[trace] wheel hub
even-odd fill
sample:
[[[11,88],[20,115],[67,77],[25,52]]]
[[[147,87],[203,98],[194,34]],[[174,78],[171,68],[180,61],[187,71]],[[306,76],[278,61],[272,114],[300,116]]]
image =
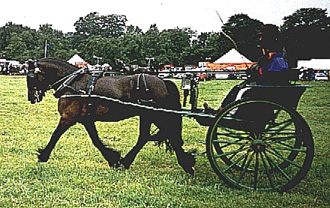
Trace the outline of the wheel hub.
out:
[[[265,151],[265,142],[262,140],[257,139],[259,140],[254,140],[251,144],[251,149],[252,147],[253,151],[257,153]]]

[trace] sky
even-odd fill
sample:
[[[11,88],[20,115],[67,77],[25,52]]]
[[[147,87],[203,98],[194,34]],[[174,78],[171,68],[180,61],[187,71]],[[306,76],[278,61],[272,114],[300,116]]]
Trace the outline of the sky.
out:
[[[38,29],[40,25],[48,23],[55,29],[65,32],[75,32],[74,24],[80,17],[84,17],[91,12],[97,12],[101,15],[107,15],[111,14],[126,15],[128,20],[127,25],[133,25],[141,28],[145,32],[149,29],[151,24],[156,24],[160,30],[187,27],[200,32],[215,32],[220,31],[222,24],[215,11],[219,13],[224,22],[228,21],[230,16],[241,13],[246,14],[251,18],[266,23],[274,24],[278,26],[283,25],[283,18],[292,14],[299,9],[312,7],[326,9],[329,16],[330,10],[330,0],[228,0],[204,0],[200,1],[188,0],[87,0],[11,0],[1,2],[0,19],[0,27],[4,26],[6,23],[11,22],[32,28],[33,29]]]

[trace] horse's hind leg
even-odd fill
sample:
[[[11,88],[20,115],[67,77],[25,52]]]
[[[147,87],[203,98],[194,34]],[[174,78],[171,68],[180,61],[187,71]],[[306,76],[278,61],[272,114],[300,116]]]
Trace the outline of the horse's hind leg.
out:
[[[57,127],[53,133],[48,144],[47,145],[44,149],[40,149],[38,150],[39,154],[38,158],[40,162],[47,162],[51,153],[51,152],[60,138],[63,133],[75,123],[67,123],[62,117]]]
[[[179,115],[169,115],[171,116],[166,116],[162,119],[157,122],[162,130],[166,132],[167,133],[167,137],[175,152],[178,160],[178,162],[180,165],[187,173],[194,174],[194,170],[195,160],[194,156],[184,151],[182,147],[183,146],[182,133],[181,124],[182,126],[182,117]]]
[[[113,166],[117,165],[120,158],[120,153],[117,152],[104,146],[99,137],[96,129],[94,121],[86,121],[82,123],[85,127],[88,133],[91,138],[94,145],[95,146],[99,149],[103,156],[108,162],[109,166]]]

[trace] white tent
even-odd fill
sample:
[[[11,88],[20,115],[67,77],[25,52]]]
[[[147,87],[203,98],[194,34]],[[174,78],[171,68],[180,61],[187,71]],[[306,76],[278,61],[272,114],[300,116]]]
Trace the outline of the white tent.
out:
[[[330,68],[330,59],[312,59],[310,60],[298,60],[297,67],[298,68],[311,68],[315,70],[329,70]]]
[[[254,63],[248,59],[241,54],[235,49],[231,49],[231,50],[221,57],[214,62],[216,64],[236,63]]]
[[[77,54],[75,54],[72,58],[68,60],[68,64],[69,63],[76,66],[80,65],[84,65],[86,63],[85,60],[84,60]]]

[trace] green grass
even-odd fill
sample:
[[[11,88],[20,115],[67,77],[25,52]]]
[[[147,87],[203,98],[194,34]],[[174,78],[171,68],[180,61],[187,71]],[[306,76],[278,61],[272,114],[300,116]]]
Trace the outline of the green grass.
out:
[[[85,130],[80,124],[69,129],[62,137],[53,151],[48,163],[37,163],[36,149],[45,147],[59,119],[57,111],[57,101],[49,91],[41,104],[31,105],[27,101],[25,77],[0,76],[0,200],[0,207],[330,207],[330,160],[329,139],[330,127],[329,92],[330,82],[314,82],[302,83],[314,86],[306,91],[301,100],[298,110],[310,125],[315,141],[315,157],[311,168],[306,178],[287,193],[281,194],[274,192],[260,192],[232,189],[224,184],[213,171],[206,157],[197,157],[195,177],[186,174],[178,164],[175,155],[166,153],[164,147],[159,148],[150,143],[143,148],[129,170],[121,171],[108,167],[107,163],[92,143]],[[120,150],[122,154],[126,154],[133,146],[137,140],[138,132],[138,117],[115,123],[97,123],[99,134],[105,144]],[[211,81],[200,83],[200,106],[205,101],[214,106],[218,106],[230,89],[238,81]],[[198,142],[205,140],[207,128],[201,126],[193,119],[183,118],[183,136],[186,150],[204,152],[206,147]]]

